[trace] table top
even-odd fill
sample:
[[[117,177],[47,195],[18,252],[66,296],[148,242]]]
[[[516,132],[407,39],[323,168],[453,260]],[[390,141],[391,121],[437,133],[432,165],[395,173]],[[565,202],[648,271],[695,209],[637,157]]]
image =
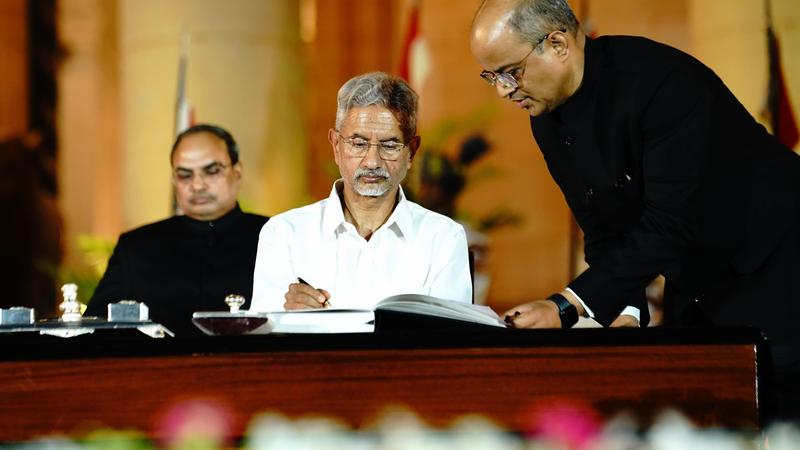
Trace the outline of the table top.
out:
[[[344,350],[523,347],[576,347],[607,346],[751,344],[765,348],[766,340],[758,330],[744,327],[718,328],[617,328],[521,330],[482,327],[462,330],[438,330],[386,331],[371,333],[337,334],[282,334],[161,338],[153,339],[132,329],[118,330],[97,330],[93,333],[69,338],[41,335],[32,332],[0,334],[0,361],[139,356],[168,356],[192,354]]]

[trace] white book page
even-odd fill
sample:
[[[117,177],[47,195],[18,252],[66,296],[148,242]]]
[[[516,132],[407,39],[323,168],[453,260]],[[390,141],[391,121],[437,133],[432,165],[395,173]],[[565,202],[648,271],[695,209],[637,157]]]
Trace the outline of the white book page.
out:
[[[272,333],[358,333],[374,331],[374,312],[370,310],[336,309],[309,309],[292,311],[272,312],[268,313],[273,324]]]
[[[405,294],[387,298],[377,304],[375,308],[403,312],[407,312],[448,318],[502,327],[507,326],[489,306],[468,304],[417,294]]]

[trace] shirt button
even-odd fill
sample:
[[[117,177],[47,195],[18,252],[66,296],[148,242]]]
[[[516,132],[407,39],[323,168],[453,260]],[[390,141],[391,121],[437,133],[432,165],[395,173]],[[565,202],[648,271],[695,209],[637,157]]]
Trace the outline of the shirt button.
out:
[[[592,197],[593,199],[594,192],[593,188],[587,188],[585,192],[585,202],[588,206],[592,201]]]
[[[629,174],[625,173],[623,176],[618,178],[615,182],[615,187],[620,188],[624,187],[630,180],[631,182],[631,177]]]
[[[574,137],[572,136],[566,136],[564,139],[564,144],[568,146],[572,145],[574,142]]]

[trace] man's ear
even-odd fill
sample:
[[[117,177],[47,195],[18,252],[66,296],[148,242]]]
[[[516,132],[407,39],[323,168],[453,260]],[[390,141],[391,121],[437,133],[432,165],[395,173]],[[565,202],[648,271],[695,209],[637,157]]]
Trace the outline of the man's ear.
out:
[[[339,164],[339,160],[338,156],[337,145],[339,137],[338,138],[338,133],[335,129],[331,128],[328,132],[328,140],[331,145],[334,154],[334,158],[337,165]]]
[[[243,172],[243,166],[241,161],[238,161],[237,163],[232,166],[232,169],[236,175],[237,179],[237,180],[241,180]]]
[[[568,57],[571,50],[570,43],[565,33],[559,30],[552,33],[551,34],[548,39],[549,40],[555,54],[559,60],[564,60]]]
[[[409,148],[410,152],[409,160],[413,160],[414,157],[421,143],[421,137],[419,136],[414,136],[416,137],[412,138],[409,144]]]

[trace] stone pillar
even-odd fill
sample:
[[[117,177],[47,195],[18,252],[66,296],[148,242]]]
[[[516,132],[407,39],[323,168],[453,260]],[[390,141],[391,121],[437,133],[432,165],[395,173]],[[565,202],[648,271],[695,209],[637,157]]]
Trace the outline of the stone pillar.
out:
[[[6,138],[23,134],[27,129],[27,115],[28,63],[26,35],[27,31],[26,14],[26,0],[9,0],[0,3],[0,59],[3,65],[3,69],[0,73],[0,140]]]
[[[120,230],[121,193],[119,159],[119,111],[116,12],[116,2],[101,0],[59,0],[58,5],[58,35],[65,54],[58,71],[58,84],[57,121],[59,148],[57,172],[59,186],[58,201],[64,221],[64,244],[68,266],[80,266],[86,263],[77,246],[77,235],[88,234],[115,239]]]

